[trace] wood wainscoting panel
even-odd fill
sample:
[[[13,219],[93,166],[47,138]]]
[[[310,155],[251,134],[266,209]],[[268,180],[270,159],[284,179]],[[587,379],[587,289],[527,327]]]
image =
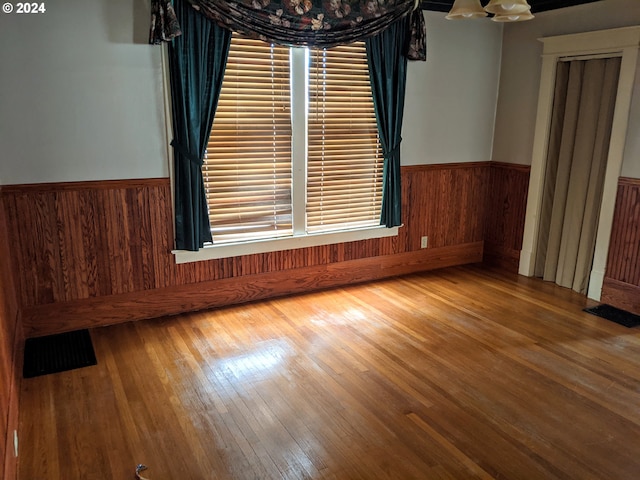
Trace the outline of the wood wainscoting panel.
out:
[[[619,180],[607,264],[602,292],[602,300],[614,306],[640,314],[640,179],[621,177]]]
[[[484,239],[485,207],[488,184],[489,162],[404,166],[402,176],[404,223],[409,227],[405,230],[403,240],[406,245],[406,251],[416,251],[421,249],[421,236],[427,236],[429,249],[476,242]]]
[[[274,272],[228,278],[109,296],[108,298],[97,297],[26,308],[23,314],[23,326],[27,337],[34,337],[85,328],[89,328],[189,312],[314,291],[440,268],[482,262],[482,242],[429,249],[419,251],[312,266]]]
[[[412,271],[413,266],[422,270],[477,261],[478,248],[482,251],[489,166],[485,163],[474,163],[402,167],[403,223],[398,236],[190,263],[176,265],[172,254],[173,236],[170,179],[128,180],[37,185],[19,185],[3,188],[2,193],[10,234],[10,242],[25,330],[32,336],[74,328],[71,314],[62,314],[78,305],[93,307],[93,318],[78,321],[78,326],[108,324],[126,318],[147,318],[146,314],[162,315],[192,308],[188,302],[179,309],[171,308],[164,312],[136,299],[160,299],[160,293],[173,291],[197,293],[203,286],[215,291],[215,283],[224,280],[248,300],[265,297],[255,282],[264,277],[268,283],[278,280],[277,295],[373,279]],[[116,312],[113,299],[135,299],[132,304],[117,302],[120,308],[141,307],[141,313]],[[199,308],[222,304],[214,299],[198,302]],[[428,249],[421,249],[421,236],[429,236]]]
[[[0,204],[0,353],[0,477],[9,480],[16,478],[17,470],[17,459],[14,454],[13,441],[13,432],[18,429],[19,394],[20,389],[23,334],[18,315],[18,307],[14,285],[14,277],[9,260],[11,258],[8,246],[7,225],[4,210]]]
[[[4,187],[2,191],[9,224],[10,242],[22,307],[66,302],[83,298],[99,297],[167,286],[172,270],[169,240],[172,236],[170,190],[168,178],[131,181],[80,182],[71,184],[37,185]]]
[[[618,188],[606,271],[606,277],[633,285],[640,286],[640,179],[619,178]]]
[[[517,274],[523,238],[528,188],[529,182],[530,166],[496,162],[490,162],[489,185],[487,203],[487,211],[484,234],[485,246],[485,254],[484,259],[486,263],[500,266]]]

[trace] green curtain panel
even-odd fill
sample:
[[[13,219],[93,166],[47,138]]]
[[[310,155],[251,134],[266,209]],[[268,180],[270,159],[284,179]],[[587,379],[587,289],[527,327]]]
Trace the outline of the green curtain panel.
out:
[[[175,13],[182,27],[182,34],[175,37],[169,46],[169,59],[173,121],[174,174],[175,204],[175,233],[177,249],[196,251],[212,239],[201,167],[220,92],[230,44],[231,32],[218,26],[195,11],[186,0],[174,0]]]
[[[397,22],[378,35],[365,40],[369,66],[370,78],[380,140],[384,156],[383,192],[381,224],[390,227],[401,225],[401,188],[400,149],[407,71],[407,58],[405,54],[407,47],[407,32],[410,28],[408,17]]]

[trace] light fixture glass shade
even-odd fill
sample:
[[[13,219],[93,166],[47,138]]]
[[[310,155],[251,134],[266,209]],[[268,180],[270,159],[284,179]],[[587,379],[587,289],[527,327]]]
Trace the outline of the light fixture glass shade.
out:
[[[484,9],[486,11],[495,15],[513,15],[530,11],[531,7],[526,0],[491,0]]]
[[[451,10],[445,18],[449,20],[462,19],[479,18],[487,16],[486,11],[482,7],[480,0],[455,0]]]
[[[500,15],[496,15],[491,18],[492,21],[499,22],[515,22],[531,20],[536,17],[529,11],[525,11],[525,12],[517,14]]]

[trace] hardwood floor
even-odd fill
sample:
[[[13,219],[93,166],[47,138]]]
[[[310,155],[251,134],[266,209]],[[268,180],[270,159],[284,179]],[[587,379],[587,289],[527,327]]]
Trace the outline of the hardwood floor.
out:
[[[362,285],[193,314],[95,329],[91,332],[99,365],[22,381],[19,479],[132,479],[136,463],[146,463],[148,479],[512,479],[638,479],[640,475],[640,329],[629,329],[580,311],[594,302],[553,285],[471,266],[452,268]]]

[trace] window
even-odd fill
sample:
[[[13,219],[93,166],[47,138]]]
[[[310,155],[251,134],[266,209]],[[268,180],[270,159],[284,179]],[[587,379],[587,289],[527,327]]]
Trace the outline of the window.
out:
[[[395,235],[397,230],[379,226],[382,194],[383,157],[378,138],[364,43],[360,42],[327,50],[284,47],[244,38],[234,33],[217,110],[205,156],[203,170],[214,247],[258,241],[279,242],[288,238],[297,240],[296,245],[245,250],[252,253],[311,245],[309,241],[299,242],[304,237],[324,237],[312,243],[319,244]],[[338,234],[355,231],[365,232],[358,236]]]
[[[309,103],[307,165],[307,196],[306,215],[308,232],[318,232],[379,225],[382,193],[383,156],[379,141],[364,44],[360,43],[327,50],[315,49],[310,52],[309,84]]]
[[[204,160],[203,174],[214,244],[291,235],[292,231],[292,140],[289,53],[288,47],[274,46],[255,40],[244,39],[234,34],[232,40],[218,105]]]

